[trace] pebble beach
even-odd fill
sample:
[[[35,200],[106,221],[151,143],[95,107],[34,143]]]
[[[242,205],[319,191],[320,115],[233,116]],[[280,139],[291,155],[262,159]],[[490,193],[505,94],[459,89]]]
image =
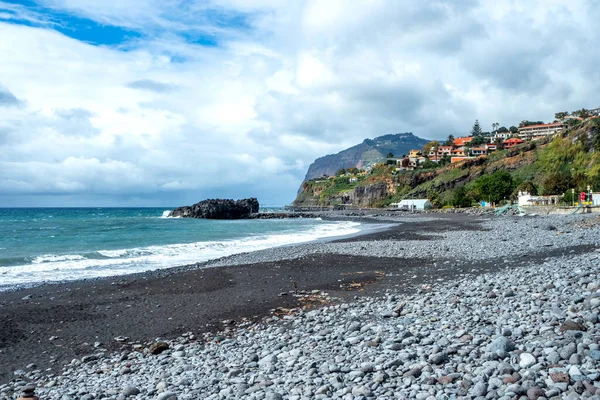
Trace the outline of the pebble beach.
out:
[[[0,294],[0,317],[9,322],[0,331],[0,400],[14,399],[33,390],[41,400],[142,399],[453,399],[572,399],[600,397],[600,218],[596,215],[561,215],[489,216],[417,214],[369,216],[374,222],[396,224],[388,230],[339,240],[263,250],[163,272],[116,279],[53,285]],[[57,317],[37,325],[33,314],[40,306]],[[155,305],[154,301],[164,301],[158,312]],[[65,328],[55,334],[57,323]],[[175,282],[172,291],[165,282]],[[107,300],[98,311],[99,300]]]

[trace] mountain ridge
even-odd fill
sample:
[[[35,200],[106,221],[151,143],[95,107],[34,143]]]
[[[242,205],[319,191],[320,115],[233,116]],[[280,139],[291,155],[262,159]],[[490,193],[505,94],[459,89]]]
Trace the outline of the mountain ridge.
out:
[[[387,134],[371,139],[367,138],[360,143],[334,154],[330,154],[316,159],[309,167],[305,176],[304,181],[320,177],[324,175],[333,176],[339,170],[343,168],[364,168],[382,161],[388,152],[398,156],[406,154],[412,149],[421,149],[429,140],[418,137],[411,132],[405,132],[403,133]]]

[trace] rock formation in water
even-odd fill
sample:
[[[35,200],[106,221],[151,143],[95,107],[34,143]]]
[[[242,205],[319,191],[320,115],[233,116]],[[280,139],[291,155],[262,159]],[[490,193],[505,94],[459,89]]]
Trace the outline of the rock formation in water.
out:
[[[253,214],[258,213],[259,207],[259,201],[255,198],[248,198],[235,201],[231,199],[212,199],[204,200],[193,205],[176,208],[170,213],[169,217],[197,218],[210,219],[239,219],[248,218]]]

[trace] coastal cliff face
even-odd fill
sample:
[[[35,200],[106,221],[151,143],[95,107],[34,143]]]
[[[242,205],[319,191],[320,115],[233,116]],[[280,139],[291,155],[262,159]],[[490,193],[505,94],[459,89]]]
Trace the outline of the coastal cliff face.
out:
[[[425,169],[396,171],[396,165],[377,164],[367,172],[356,171],[334,176],[314,178],[304,181],[293,205],[297,207],[310,206],[334,206],[342,204],[364,207],[383,207],[406,198],[427,198],[436,206],[454,205],[458,196],[466,196],[471,204],[481,199],[477,185],[481,178],[499,171],[509,172],[512,180],[513,198],[521,187],[538,195],[562,194],[571,188],[585,189],[589,184],[593,191],[600,190],[600,119],[594,119],[580,124],[556,135],[525,143],[510,149],[493,152],[486,157],[472,159],[459,163]]]
[[[259,207],[259,201],[255,198],[250,198],[235,201],[231,199],[210,199],[202,201],[191,206],[180,207],[173,210],[169,215],[171,217],[194,218],[213,219],[237,219],[248,218],[253,214],[258,213]]]
[[[366,139],[361,143],[335,154],[327,155],[317,159],[310,165],[305,177],[305,181],[325,175],[332,176],[339,170],[343,168],[362,168],[383,161],[386,157],[387,153],[391,153],[397,156],[408,154],[411,149],[420,149],[430,141],[418,137],[410,133],[397,133],[378,137],[374,139]]]

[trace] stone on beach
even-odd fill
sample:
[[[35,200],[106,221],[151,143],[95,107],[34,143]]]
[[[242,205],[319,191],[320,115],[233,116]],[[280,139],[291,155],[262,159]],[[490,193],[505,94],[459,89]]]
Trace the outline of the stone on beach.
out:
[[[600,280],[599,258],[596,252],[570,252],[579,240],[579,235],[562,234],[556,237],[556,231],[538,230],[540,237],[515,239],[513,264],[496,268],[497,262],[508,258],[502,243],[482,255],[465,252],[463,257],[482,257],[477,264],[483,269],[462,270],[456,259],[456,278],[433,283],[425,290],[418,281],[413,290],[388,288],[374,297],[359,296],[354,302],[340,304],[332,301],[318,309],[299,309],[294,314],[269,317],[255,322],[245,321],[229,326],[220,334],[196,333],[198,340],[192,340],[186,335],[164,340],[161,351],[156,351],[159,341],[138,348],[128,339],[114,344],[121,352],[98,351],[97,356],[83,362],[80,356],[59,373],[34,372],[30,369],[22,370],[7,387],[0,384],[0,399],[5,400],[30,375],[35,375],[39,394],[43,400],[77,399],[97,393],[106,398],[190,399],[195,398],[233,399],[238,398],[292,399],[451,398],[582,398],[597,396],[596,382],[600,381],[600,329],[597,318],[585,317],[586,313],[597,314],[586,288]],[[512,223],[524,229],[540,223],[545,217],[492,219],[486,224],[490,237],[507,231]],[[430,243],[368,242],[371,250],[385,254],[401,245],[405,254],[431,248]],[[454,241],[458,249],[480,246],[482,232],[453,231],[445,234]],[[553,255],[521,260],[520,254],[532,254],[530,244],[545,243],[554,238]],[[354,252],[356,245],[340,242],[313,246],[324,251]],[[579,218],[549,219],[562,233],[576,228],[566,224]],[[428,282],[434,282],[442,262],[428,270]],[[486,265],[483,255],[499,257]],[[238,258],[248,260],[259,255],[247,254]],[[599,236],[590,235],[590,241],[600,241]],[[395,314],[386,319],[386,310]],[[484,271],[482,266],[495,265]],[[271,250],[261,254],[277,254]]]

